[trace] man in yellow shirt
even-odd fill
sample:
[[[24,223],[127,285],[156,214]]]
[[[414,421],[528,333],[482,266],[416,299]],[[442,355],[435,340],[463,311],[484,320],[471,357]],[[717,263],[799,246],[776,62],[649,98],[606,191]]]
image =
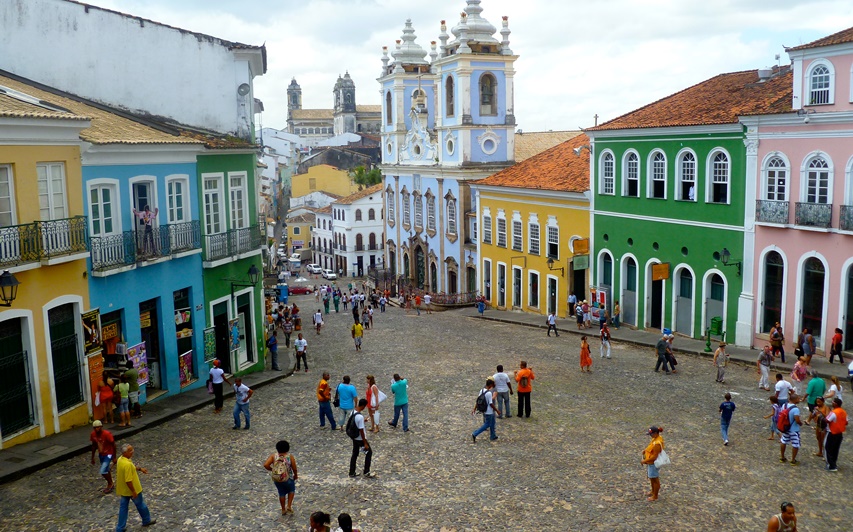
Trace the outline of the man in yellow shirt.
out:
[[[356,351],[360,351],[361,349],[363,334],[364,330],[362,324],[355,322],[351,328],[351,333],[355,343]]]
[[[118,458],[116,470],[117,474],[116,492],[120,499],[120,507],[116,532],[125,532],[127,523],[129,502],[133,501],[141,517],[143,528],[156,524],[156,519],[151,519],[149,510],[143,498],[141,484],[139,479],[138,472],[148,473],[146,469],[137,466],[131,461],[134,451],[133,445],[125,444],[121,448],[122,456]]]

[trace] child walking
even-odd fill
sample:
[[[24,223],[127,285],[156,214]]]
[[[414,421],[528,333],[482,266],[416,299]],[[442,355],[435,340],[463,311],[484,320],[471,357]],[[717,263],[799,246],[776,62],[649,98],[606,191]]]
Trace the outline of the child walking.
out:
[[[732,397],[730,393],[726,393],[724,397],[725,401],[721,403],[719,409],[720,415],[721,433],[725,446],[729,445],[728,432],[730,423],[734,412],[736,408],[735,404],[731,400]]]
[[[781,438],[777,425],[778,417],[781,410],[781,405],[779,405],[775,396],[768,397],[772,407],[772,412],[766,416],[764,416],[764,419],[770,419],[770,436],[766,439],[770,440],[774,440],[777,435]]]

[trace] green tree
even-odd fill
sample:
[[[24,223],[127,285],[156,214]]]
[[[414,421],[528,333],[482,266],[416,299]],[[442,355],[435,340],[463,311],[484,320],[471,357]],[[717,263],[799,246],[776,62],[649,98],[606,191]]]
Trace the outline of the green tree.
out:
[[[359,186],[359,190],[382,182],[383,177],[381,171],[377,168],[368,169],[364,166],[358,166],[351,170],[348,173],[353,182]]]

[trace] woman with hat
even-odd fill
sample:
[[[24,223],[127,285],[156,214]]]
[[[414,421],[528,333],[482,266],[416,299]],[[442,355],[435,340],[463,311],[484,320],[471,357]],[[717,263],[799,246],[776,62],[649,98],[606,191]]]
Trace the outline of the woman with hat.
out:
[[[223,407],[224,400],[223,395],[223,382],[228,382],[230,386],[231,384],[225,376],[224,370],[220,368],[221,363],[218,359],[214,359],[213,366],[210,370],[210,377],[214,393],[214,401],[215,413],[220,413]]]
[[[584,327],[587,328],[591,327],[591,316],[590,307],[588,301],[584,300],[582,304]]]
[[[651,487],[651,491],[647,493],[648,501],[654,501],[658,499],[660,489],[659,470],[655,465],[655,461],[664,449],[664,442],[661,434],[664,429],[654,426],[648,429],[648,434],[652,440],[643,452],[643,459],[640,464],[647,465],[647,473]]]

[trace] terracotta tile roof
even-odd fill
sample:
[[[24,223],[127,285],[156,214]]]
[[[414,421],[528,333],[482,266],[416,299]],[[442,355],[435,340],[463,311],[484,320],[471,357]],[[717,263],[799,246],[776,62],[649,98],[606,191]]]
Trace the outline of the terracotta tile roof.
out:
[[[556,145],[566,141],[582,133],[578,130],[576,131],[521,132],[515,132],[515,139],[514,158],[515,162],[521,162]]]
[[[789,48],[786,48],[786,52],[796,51],[822,47],[853,42],[853,27],[852,27],[814,41],[810,43],[805,44]]]
[[[80,132],[80,139],[95,144],[199,144],[199,141],[182,137],[175,129],[172,133],[165,128],[155,128],[117,113],[111,112],[101,105],[85,103],[83,99],[13,75],[4,71],[0,71],[0,86],[4,86],[43,101],[53,106],[66,109],[71,113],[91,120],[91,125]]]
[[[302,119],[324,119],[333,120],[333,109],[296,109],[291,111],[291,118],[295,120]]]
[[[792,112],[792,74],[789,66],[773,68],[774,75],[766,81],[759,83],[758,70],[753,70],[722,74],[652,103],[586,131],[598,131],[643,128],[736,124],[740,115],[785,113]]]
[[[588,149],[581,150],[580,155],[574,154],[574,148],[589,144],[589,138],[584,134],[579,134],[573,138],[514,165],[475,183],[481,185],[581,193],[589,190],[589,178],[590,166]]]
[[[204,132],[178,127],[181,137],[190,141],[204,143],[205,147],[211,149],[255,149],[259,146],[243,139],[229,135],[221,134],[210,132]]]
[[[287,217],[286,219],[288,224],[313,224],[316,219],[315,215],[312,211],[311,213],[305,213],[292,217]]]
[[[383,187],[383,183],[380,183],[367,188],[366,188],[339,200],[335,201],[336,204],[351,204],[358,200],[376,193],[380,193]]]
[[[8,89],[11,88],[0,86],[0,117],[21,118],[35,118],[60,119],[86,121],[89,117],[75,114],[65,109],[47,104],[34,98],[30,101],[27,95],[21,95]]]
[[[356,105],[356,112],[361,113],[381,113],[382,109],[382,105]]]
[[[319,209],[313,211],[317,214],[331,214],[332,210],[332,208],[331,204]]]

